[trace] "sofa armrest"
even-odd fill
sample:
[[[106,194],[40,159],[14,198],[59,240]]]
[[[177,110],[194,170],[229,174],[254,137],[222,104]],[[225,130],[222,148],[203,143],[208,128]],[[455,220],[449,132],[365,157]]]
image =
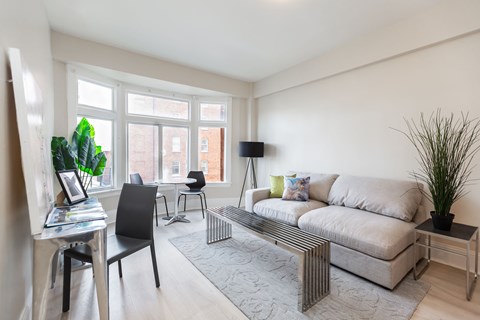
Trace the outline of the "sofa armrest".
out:
[[[257,202],[261,200],[269,198],[270,193],[270,189],[271,188],[267,187],[265,188],[251,189],[246,191],[245,196],[245,210],[249,212],[253,212],[253,208],[256,202]]]

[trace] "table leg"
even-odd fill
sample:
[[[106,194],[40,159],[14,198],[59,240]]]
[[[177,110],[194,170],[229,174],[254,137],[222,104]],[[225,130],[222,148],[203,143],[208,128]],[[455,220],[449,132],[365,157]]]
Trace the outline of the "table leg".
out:
[[[417,241],[416,230],[414,230],[413,237],[413,271],[413,276],[416,281],[416,273],[417,275],[416,268],[416,263],[417,265],[416,256],[416,245]]]
[[[206,236],[207,244],[209,244],[220,241],[228,239],[232,237],[232,225],[227,222],[217,218],[214,216],[207,210],[207,218],[206,216],[207,223]]]
[[[430,264],[431,258],[431,236],[427,235],[426,245],[427,247],[427,262],[423,264],[423,268],[422,266],[418,272],[417,271],[416,251],[417,243],[417,233],[415,229],[414,231],[414,235],[413,254],[413,276],[414,280],[416,280],[420,279],[423,274],[428,268]],[[419,264],[423,262],[424,258],[423,257],[421,261]]]
[[[105,229],[96,232],[93,238],[86,244],[91,248],[92,256],[93,267],[95,271],[95,282],[97,293],[97,299],[99,308],[100,318],[102,320],[109,320],[109,310],[108,279],[108,267],[106,259],[106,250],[105,246],[106,242],[106,233]]]
[[[96,271],[95,277],[100,316],[101,320],[109,320],[108,295],[107,270],[105,242],[106,240],[106,232],[105,227],[102,229],[94,230],[86,233],[67,235],[63,237],[51,238],[34,238],[34,250],[33,254],[34,258],[33,275],[32,320],[43,320],[46,318],[48,291],[50,287],[49,282],[51,280],[52,264],[52,258],[58,250],[72,243],[85,243],[92,248],[92,257]]]
[[[33,309],[32,320],[42,320],[46,318],[47,298],[48,298],[49,282],[52,270],[52,259],[59,247],[55,239],[50,239],[46,240],[34,240],[34,244],[33,253],[34,257],[33,288]]]
[[[475,278],[478,278],[478,264],[479,246],[479,232],[477,229],[476,240],[476,244],[475,261]]]
[[[52,259],[51,280],[51,289],[53,289],[55,285],[56,280],[56,276],[58,263],[58,258],[60,253],[60,249],[58,249],[54,255]]]
[[[470,300],[470,289],[469,291],[470,285],[470,280],[469,282],[470,274],[470,242],[468,242],[466,246],[466,294],[467,300]]]
[[[475,262],[474,277],[470,283],[470,240],[467,244],[466,251],[466,297],[468,301],[470,301],[473,293],[478,275],[478,248],[479,234],[477,229],[477,232],[475,242],[476,242],[475,247]]]
[[[184,222],[188,223],[191,221],[187,219],[186,219],[184,215],[179,215],[178,212],[178,184],[174,184],[174,196],[175,194],[174,203],[174,216],[164,225],[167,226],[175,222]]]

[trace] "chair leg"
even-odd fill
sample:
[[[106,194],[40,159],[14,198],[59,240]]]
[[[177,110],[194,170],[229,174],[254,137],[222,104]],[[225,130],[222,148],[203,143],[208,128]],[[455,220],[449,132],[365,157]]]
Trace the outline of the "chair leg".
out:
[[[71,276],[71,258],[64,255],[64,268],[63,289],[63,302],[62,311],[66,313],[69,309],[70,303],[70,298]]]
[[[158,217],[157,204],[157,200],[156,198],[154,204],[155,211],[156,223],[157,228],[158,226]]]
[[[199,194],[200,201],[201,205],[202,213],[203,219],[204,217],[204,211],[203,202],[201,194]]]
[[[154,272],[156,286],[157,288],[160,287],[160,283],[159,278],[157,264],[155,250],[154,243],[152,239],[152,242],[150,246],[152,261],[153,268]]]
[[[186,210],[186,206],[187,198],[186,194],[182,196],[184,196],[184,213]]]
[[[118,267],[119,277],[121,278],[123,277],[122,268],[121,260],[118,260]]]
[[[169,215],[167,203],[166,196],[163,196],[165,204],[166,212],[168,218],[169,216]]]
[[[206,197],[205,193],[202,192],[204,199],[205,205],[205,209],[209,209],[207,207]]]

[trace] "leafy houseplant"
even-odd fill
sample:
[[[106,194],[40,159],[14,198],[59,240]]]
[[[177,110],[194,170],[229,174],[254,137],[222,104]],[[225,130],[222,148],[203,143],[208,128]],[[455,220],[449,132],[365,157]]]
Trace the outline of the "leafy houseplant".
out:
[[[435,210],[431,212],[434,228],[449,231],[455,215],[450,212],[453,204],[459,199],[466,194],[465,187],[472,181],[470,177],[473,167],[471,162],[480,148],[480,121],[476,119],[470,120],[467,115],[462,114],[462,118],[454,119],[453,113],[449,116],[443,116],[440,110],[433,112],[429,119],[425,119],[423,112],[417,125],[414,121],[405,120],[407,127],[407,132],[399,131],[406,136],[418,152],[418,161],[420,168],[418,172],[413,171],[409,174],[418,181],[424,182],[428,186],[429,193],[424,190],[420,189],[424,195],[433,205]]]
[[[89,123],[87,119],[83,118],[77,126],[72,138],[72,143],[68,144],[67,140],[63,137],[52,137],[51,148],[53,164],[56,171],[61,170],[76,169],[80,171],[79,173],[83,187],[87,190],[93,177],[102,175],[104,171],[107,159],[105,153],[102,151],[101,146],[97,146],[94,141],[95,133],[94,127]]]

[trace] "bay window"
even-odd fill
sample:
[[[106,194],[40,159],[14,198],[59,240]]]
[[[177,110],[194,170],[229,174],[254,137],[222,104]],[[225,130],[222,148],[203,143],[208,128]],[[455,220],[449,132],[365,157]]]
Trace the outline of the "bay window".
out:
[[[130,173],[140,173],[145,183],[149,183],[168,178],[187,175],[190,170],[203,170],[207,183],[218,183],[227,182],[229,178],[227,167],[230,149],[226,141],[230,138],[228,129],[230,125],[229,108],[230,100],[224,97],[199,97],[141,87],[123,83],[110,79],[91,77],[90,71],[80,72],[70,67],[69,82],[75,82],[75,91],[68,93],[78,98],[74,111],[79,120],[83,115],[91,122],[96,131],[96,141],[107,154],[107,167],[103,176],[92,182],[92,191],[96,188],[119,188],[123,182],[128,182]],[[115,173],[115,164],[121,169]],[[117,153],[115,146],[117,142],[119,146]]]

